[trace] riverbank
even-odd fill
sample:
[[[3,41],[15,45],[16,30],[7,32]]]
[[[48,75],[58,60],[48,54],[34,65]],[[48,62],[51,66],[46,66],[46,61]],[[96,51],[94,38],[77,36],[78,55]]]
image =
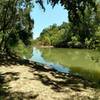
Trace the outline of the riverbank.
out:
[[[35,48],[56,48],[54,46],[50,46],[40,45],[34,45]]]
[[[95,89],[94,83],[90,82],[89,81],[82,78],[83,77],[75,76],[70,74],[58,73],[56,70],[49,68],[45,65],[40,64],[26,60],[18,60],[20,61],[8,60],[9,61],[4,60],[7,62],[4,62],[0,63],[0,83],[0,87],[1,85],[3,89],[4,87],[4,91],[0,91],[1,92],[0,95],[1,96],[0,100],[38,100],[85,100],[100,100],[100,90],[96,88]]]

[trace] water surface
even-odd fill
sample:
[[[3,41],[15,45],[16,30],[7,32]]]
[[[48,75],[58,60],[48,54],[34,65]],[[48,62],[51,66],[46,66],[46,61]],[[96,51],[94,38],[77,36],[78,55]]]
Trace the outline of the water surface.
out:
[[[94,81],[100,82],[100,52],[98,51],[93,50],[79,49],[74,49],[58,48],[33,48],[33,52],[32,57],[31,59],[38,62],[49,65],[49,66],[53,67],[59,71],[64,72],[70,72],[79,74],[84,77],[91,80],[96,80]]]

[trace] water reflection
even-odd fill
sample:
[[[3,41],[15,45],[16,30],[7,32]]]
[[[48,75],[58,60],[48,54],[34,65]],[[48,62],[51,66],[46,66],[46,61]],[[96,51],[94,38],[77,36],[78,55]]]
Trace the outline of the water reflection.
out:
[[[34,61],[44,64],[48,65],[50,67],[55,69],[60,72],[68,73],[70,71],[69,68],[66,68],[59,64],[60,63],[55,62],[55,63],[48,61],[47,62],[45,58],[43,58],[43,54],[42,51],[41,51],[38,49],[34,47],[33,50],[32,58],[30,58]]]
[[[44,48],[46,49],[40,48],[42,49],[33,48],[33,55],[31,59],[37,62],[38,62],[49,65],[49,66],[54,68],[58,70],[58,71],[65,72],[70,72],[68,71],[75,73],[77,73],[91,80],[94,80],[100,82],[100,52],[89,50],[72,49],[54,48]]]

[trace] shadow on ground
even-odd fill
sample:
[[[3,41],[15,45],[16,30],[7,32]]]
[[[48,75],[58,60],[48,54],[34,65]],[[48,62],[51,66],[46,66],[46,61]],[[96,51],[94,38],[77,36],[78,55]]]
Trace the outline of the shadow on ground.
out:
[[[68,87],[73,90],[76,91],[82,91],[84,89],[89,88],[87,87],[95,88],[95,83],[91,82],[89,82],[89,81],[82,78],[78,76],[73,76],[68,74],[60,73],[59,74],[54,72],[51,72],[51,74],[52,74],[54,78],[51,78],[47,75],[41,74],[39,73],[35,74],[39,76],[38,77],[37,79],[41,81],[44,85],[46,85],[52,87],[50,88],[57,92],[66,92],[66,89],[64,88]]]
[[[9,91],[10,88],[7,83],[11,81],[19,79],[17,76],[18,76],[18,73],[9,72],[2,74],[0,72],[0,100],[12,100],[8,98],[11,96],[11,95]]]
[[[24,100],[22,99],[28,100],[32,100],[30,99],[34,100],[38,95],[38,94],[33,95],[31,92],[26,93],[20,92],[13,92],[13,93],[9,91],[10,87],[6,84],[8,84],[8,82],[13,81],[15,81],[19,79],[18,75],[19,73],[8,72],[3,74],[0,73],[0,100]]]
[[[56,92],[64,92],[69,91],[65,88],[67,87],[74,91],[76,91],[80,92],[89,87],[97,89],[96,88],[95,86],[96,86],[94,82],[89,82],[91,81],[86,80],[82,77],[68,73],[69,74],[64,73],[60,73],[55,70],[56,69],[48,68],[47,66],[37,63],[27,60],[20,59],[16,58],[12,59],[10,57],[6,57],[0,56],[0,66],[3,65],[7,67],[9,67],[11,65],[26,65],[30,67],[31,69],[30,73],[32,73],[36,76],[38,77],[34,80],[38,80],[42,82],[41,83],[47,86],[50,86],[51,89]],[[39,96],[39,94],[32,94],[31,92],[27,93],[17,92],[12,93],[8,90],[11,88],[7,85],[10,81],[17,80],[19,79],[19,74],[21,73],[15,72],[8,72],[1,74],[0,72],[0,100],[24,100],[22,99],[29,100],[33,100]],[[35,79],[31,79],[29,80],[33,80]],[[36,72],[38,73],[33,73]]]

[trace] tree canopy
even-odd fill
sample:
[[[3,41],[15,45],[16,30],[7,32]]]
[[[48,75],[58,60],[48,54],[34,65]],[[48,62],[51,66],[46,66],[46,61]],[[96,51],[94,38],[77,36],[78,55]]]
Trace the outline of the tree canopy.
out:
[[[52,25],[47,28],[43,29],[43,30],[40,35],[40,37],[35,40],[35,45],[37,45],[42,46],[40,45],[49,46],[60,47],[64,47],[79,48],[93,48],[97,47],[95,45],[97,44],[96,41],[97,40],[96,35],[96,31],[93,36],[91,35],[86,35],[84,44],[82,44],[83,42],[81,38],[82,38],[84,37],[80,37],[80,35],[76,33],[77,34],[73,33],[72,28],[72,24],[70,23],[63,22],[62,25],[58,26],[56,24]],[[87,38],[90,37],[89,39]]]
[[[99,21],[99,16],[98,14],[100,13],[97,13],[97,9],[99,8],[98,5],[100,4],[95,1],[97,0],[47,0],[47,3],[50,3],[52,6],[53,7],[57,6],[55,5],[59,3],[68,11],[68,15],[69,21],[71,24],[71,30],[73,34],[74,37],[77,34],[78,35],[80,40],[78,41],[81,41],[83,45],[85,44],[85,40],[87,37],[88,41],[91,37],[94,37],[94,34],[98,26],[97,21],[98,19]],[[37,0],[38,4],[39,2],[41,6],[42,5],[43,10],[44,9],[43,5],[43,1],[41,0]]]
[[[0,47],[1,51],[7,51],[10,45],[14,45],[14,44],[18,43],[19,40],[22,40],[26,46],[29,42],[29,38],[33,37],[32,36],[31,30],[33,27],[34,22],[31,18],[30,16],[30,12],[33,6],[32,1],[28,0],[0,0],[0,38],[1,36],[0,41]]]
[[[0,35],[0,47],[1,51],[6,52],[11,48],[8,48],[12,45],[17,44],[19,40],[23,40],[21,41],[24,42],[25,45],[29,44],[30,37],[31,39],[32,37],[32,33],[31,31],[33,27],[34,23],[35,22],[31,19],[30,14],[31,9],[34,7],[33,4],[33,0],[0,0]],[[96,18],[98,19],[100,17],[96,17],[100,15],[96,15],[97,8],[95,0],[47,0],[47,3],[50,3],[52,7],[55,7],[59,2],[67,11],[68,9],[68,14],[69,20],[71,24],[71,27],[73,35],[74,37],[74,34],[78,34],[80,38],[84,45],[85,39],[87,37],[89,39],[91,35],[92,37],[96,26],[93,24],[95,24],[95,20]],[[41,0],[35,0],[37,4],[38,2],[44,10],[45,12],[45,8],[43,2],[45,1]]]

